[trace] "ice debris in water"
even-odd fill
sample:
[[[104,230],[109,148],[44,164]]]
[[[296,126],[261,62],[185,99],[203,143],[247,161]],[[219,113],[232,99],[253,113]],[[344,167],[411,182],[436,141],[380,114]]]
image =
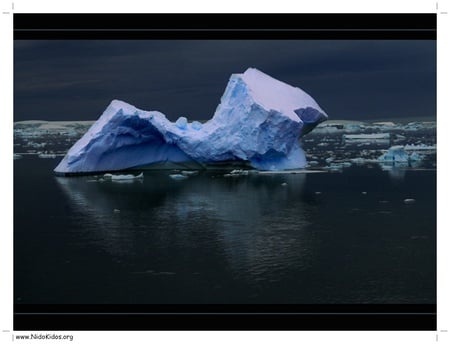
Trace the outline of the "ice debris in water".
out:
[[[181,174],[170,174],[169,177],[175,180],[183,180],[188,178],[188,176]]]
[[[414,161],[421,161],[422,157],[416,152],[409,154],[405,151],[405,147],[400,145],[396,145],[391,147],[383,154],[378,158],[379,161],[383,163],[406,163]]]
[[[187,170],[183,171],[181,171],[181,175],[182,174],[186,176],[189,176],[196,175],[200,172],[197,171]]]
[[[50,159],[56,158],[56,154],[50,153],[41,153],[37,155],[39,156],[37,157],[42,158],[52,158]]]
[[[104,174],[103,178],[112,180],[113,181],[122,181],[137,180],[141,180],[145,177],[144,176],[142,171],[139,175],[127,174],[129,175],[116,175],[108,173]]]

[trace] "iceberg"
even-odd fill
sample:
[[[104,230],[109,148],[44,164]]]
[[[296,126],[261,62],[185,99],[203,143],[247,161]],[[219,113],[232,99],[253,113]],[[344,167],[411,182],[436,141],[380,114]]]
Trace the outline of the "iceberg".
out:
[[[300,89],[275,79],[257,69],[249,68],[243,74],[232,74],[219,104],[212,118],[204,123],[196,121],[190,123],[184,116],[173,122],[169,121],[163,113],[156,111],[145,111],[119,100],[113,100],[101,116],[91,127],[70,149],[54,171],[61,174],[68,174],[115,171],[130,169],[165,168],[199,169],[228,164],[238,164],[258,170],[284,170],[306,168],[305,154],[301,147],[299,139],[328,117],[312,97]]]
[[[379,161],[383,162],[394,163],[407,163],[409,160],[409,155],[405,152],[404,147],[404,146],[399,145],[397,146],[393,146],[388,149],[386,153],[385,153],[379,157]]]
[[[405,151],[405,147],[400,145],[396,145],[389,148],[385,153],[381,155],[378,159],[381,163],[402,163],[406,164],[412,162],[419,162],[423,160],[423,159],[418,153],[414,152],[409,154]]]

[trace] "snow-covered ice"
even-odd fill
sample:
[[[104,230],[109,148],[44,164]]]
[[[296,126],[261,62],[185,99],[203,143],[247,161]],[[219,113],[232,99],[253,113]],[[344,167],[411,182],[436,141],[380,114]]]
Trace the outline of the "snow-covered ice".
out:
[[[232,75],[212,119],[202,124],[198,122],[189,123],[185,117],[181,117],[174,123],[169,121],[164,114],[157,111],[144,111],[122,101],[114,100],[84,136],[72,146],[64,158],[54,170],[59,173],[73,173],[113,171],[159,164],[163,169],[166,164],[171,168],[175,165],[203,168],[209,165],[226,162],[243,162],[258,170],[284,170],[305,168],[306,164],[305,154],[300,146],[299,138],[310,131],[318,124],[327,119],[327,115],[309,95],[300,89],[277,80],[254,68],[249,68],[245,73]]]

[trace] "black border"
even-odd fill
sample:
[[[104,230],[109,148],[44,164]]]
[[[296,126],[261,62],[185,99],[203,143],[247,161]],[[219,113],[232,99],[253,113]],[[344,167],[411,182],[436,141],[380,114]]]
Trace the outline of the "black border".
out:
[[[436,39],[437,14],[294,14],[290,13],[276,14],[171,14],[164,13],[160,14],[14,14],[14,39]]]
[[[279,305],[114,305],[32,305],[14,304],[14,330],[422,330],[437,330],[436,304],[409,304],[297,305],[293,304]],[[433,13],[421,14],[213,14],[67,14],[14,14],[14,39],[230,39],[420,39],[435,40],[437,15]]]
[[[246,305],[240,304],[194,305],[75,305],[15,305],[14,330],[175,330],[421,330],[436,330],[436,305],[411,304],[385,305],[356,304],[328,305],[297,305],[293,304],[277,305]]]

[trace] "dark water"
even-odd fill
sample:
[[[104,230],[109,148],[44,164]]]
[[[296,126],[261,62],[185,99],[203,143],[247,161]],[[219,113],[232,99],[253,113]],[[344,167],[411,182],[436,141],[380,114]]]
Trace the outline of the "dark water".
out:
[[[222,173],[207,172],[178,182],[168,177],[169,172],[146,172],[144,182],[120,183],[94,181],[94,177],[65,178],[53,176],[52,170],[59,160],[27,157],[14,161],[14,211],[15,303],[271,303],[434,303],[436,282],[436,172],[432,170],[384,171],[378,168],[352,167],[340,173],[269,175],[254,175],[224,178]],[[415,198],[417,203],[408,206],[403,203],[404,198]]]

